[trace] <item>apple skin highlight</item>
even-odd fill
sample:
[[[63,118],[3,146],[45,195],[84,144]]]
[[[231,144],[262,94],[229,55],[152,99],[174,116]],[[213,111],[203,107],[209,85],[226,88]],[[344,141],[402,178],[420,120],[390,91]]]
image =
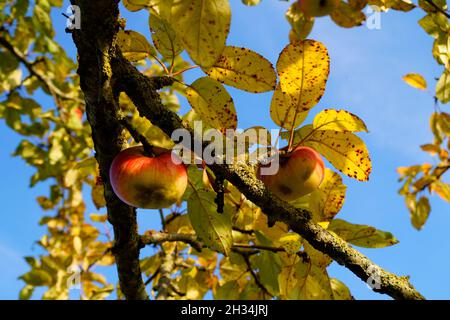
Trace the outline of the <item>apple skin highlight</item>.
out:
[[[279,171],[274,175],[261,175],[259,167],[256,175],[270,191],[280,198],[286,201],[292,201],[312,192],[319,187],[324,177],[325,168],[323,160],[319,153],[312,148],[300,146],[289,154],[280,156],[280,164]]]
[[[169,207],[180,199],[183,195],[186,189],[188,181],[187,172],[183,163],[175,164],[172,159],[173,154],[170,150],[154,147],[153,150],[156,156],[152,157],[146,156],[142,146],[137,146],[123,150],[115,157],[110,168],[110,179],[112,187],[116,195],[124,202],[133,207],[148,209],[160,209]]]

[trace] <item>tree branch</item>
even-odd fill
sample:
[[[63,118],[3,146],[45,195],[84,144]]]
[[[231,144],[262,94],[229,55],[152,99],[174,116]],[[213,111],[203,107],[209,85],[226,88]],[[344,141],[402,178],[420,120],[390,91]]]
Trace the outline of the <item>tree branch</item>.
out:
[[[422,295],[410,284],[407,277],[400,277],[384,270],[375,264],[366,257],[343,240],[333,235],[311,220],[311,215],[308,211],[295,208],[271,194],[260,180],[256,179],[250,167],[240,164],[231,165],[227,164],[214,164],[209,166],[215,174],[221,174],[234,185],[252,202],[259,206],[272,222],[281,221],[287,224],[291,229],[299,234],[318,250],[328,255],[340,264],[345,266],[364,281],[371,279],[375,271],[380,281],[380,288],[373,291],[387,294],[396,299],[423,299]],[[170,83],[170,79],[165,77],[152,79],[147,78],[127,61],[119,57],[113,60],[113,68],[114,76],[120,80],[121,89],[129,96],[137,108],[141,116],[145,117],[160,128],[170,136],[175,129],[186,129],[192,133],[192,129],[183,124],[182,120],[173,112],[164,107],[161,103],[156,87],[163,82]]]
[[[81,88],[84,93],[88,120],[92,128],[92,136],[101,177],[104,184],[109,222],[113,225],[115,240],[112,250],[117,264],[120,288],[127,299],[148,299],[141,273],[139,262],[139,237],[137,231],[136,210],[119,200],[112,190],[109,178],[109,169],[113,159],[124,146],[125,142],[122,128],[117,119],[118,108],[118,97],[112,92],[110,56],[114,56],[114,40],[119,27],[117,21],[119,13],[118,6],[118,0],[111,1],[107,0],[72,0],[71,3],[80,7],[83,15],[81,30],[76,30],[72,33],[73,39],[78,49],[79,63],[78,73],[80,77]]]

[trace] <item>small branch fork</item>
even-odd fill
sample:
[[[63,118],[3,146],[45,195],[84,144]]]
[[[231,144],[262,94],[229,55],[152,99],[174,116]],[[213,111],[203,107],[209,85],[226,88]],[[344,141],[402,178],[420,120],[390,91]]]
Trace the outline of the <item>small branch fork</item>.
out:
[[[168,77],[148,78],[122,57],[115,45],[115,36],[119,28],[118,19],[119,15],[118,0],[71,0],[72,4],[80,6],[83,14],[81,30],[74,30],[72,35],[80,57],[78,71],[87,106],[88,119],[92,128],[94,144],[102,178],[105,184],[105,196],[107,203],[109,221],[114,226],[115,242],[113,252],[116,258],[121,289],[127,299],[148,299],[142,279],[139,263],[139,251],[143,243],[150,243],[154,240],[154,235],[139,236],[137,232],[136,213],[134,209],[124,204],[115,196],[109,183],[108,170],[113,158],[124,146],[123,126],[119,122],[117,97],[122,90],[130,97],[142,117],[146,118],[170,136],[175,129],[185,129],[192,133],[192,129],[185,125],[177,114],[165,108],[162,104],[157,90],[172,84],[174,80]],[[245,165],[214,164],[209,166],[215,175],[221,175],[235,186],[251,201],[262,209],[270,221],[282,221],[306,240],[316,249],[326,254],[336,261],[350,270],[363,281],[370,279],[376,269],[380,285],[376,292],[387,294],[396,299],[423,299],[422,295],[410,284],[407,277],[399,277],[382,269],[343,240],[324,229],[312,220],[310,212],[295,208],[271,194],[260,180],[255,178],[251,168]],[[163,266],[169,270],[173,263],[166,261]],[[167,297],[164,292],[158,290],[158,297]],[[165,236],[168,239],[176,239],[175,235]],[[159,279],[164,278],[162,266]],[[196,144],[191,141],[191,147]],[[167,290],[171,289],[167,283]]]

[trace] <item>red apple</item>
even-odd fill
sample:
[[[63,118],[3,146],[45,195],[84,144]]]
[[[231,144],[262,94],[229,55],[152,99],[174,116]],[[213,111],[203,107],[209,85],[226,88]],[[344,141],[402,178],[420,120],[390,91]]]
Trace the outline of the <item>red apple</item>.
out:
[[[110,170],[110,180],[114,191],[121,200],[131,206],[140,208],[151,209],[159,209],[169,207],[180,199],[183,195],[186,189],[188,181],[186,167],[179,161],[177,165],[171,158],[176,156],[170,150],[154,147],[153,150],[155,156],[147,156],[142,146],[136,146],[124,150],[117,155],[113,161]]]
[[[298,0],[299,9],[307,16],[312,17],[319,17],[323,16],[328,15],[332,12],[338,7],[340,0]]]
[[[269,190],[280,198],[286,201],[292,201],[312,192],[319,187],[324,177],[324,164],[321,155],[313,149],[308,147],[300,146],[290,153],[280,156],[279,171],[273,175],[262,175],[259,168],[257,173],[258,177],[266,186]]]

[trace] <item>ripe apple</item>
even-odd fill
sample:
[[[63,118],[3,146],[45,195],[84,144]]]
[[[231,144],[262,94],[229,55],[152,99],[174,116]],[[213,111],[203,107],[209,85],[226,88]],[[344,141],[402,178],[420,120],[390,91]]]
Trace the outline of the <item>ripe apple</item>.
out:
[[[148,209],[159,209],[169,207],[180,199],[183,195],[186,189],[188,181],[186,167],[179,161],[177,165],[171,158],[176,156],[170,150],[154,147],[153,150],[154,156],[150,156],[146,155],[143,146],[135,146],[122,151],[114,158],[109,172],[111,184],[116,195],[124,202],[131,206]]]
[[[324,164],[321,155],[313,149],[308,147],[300,146],[290,153],[280,156],[279,171],[274,175],[262,175],[259,167],[257,173],[258,177],[266,186],[269,190],[280,198],[286,201],[292,201],[298,198],[314,191],[319,187],[324,177]]]
[[[307,16],[312,17],[319,17],[323,16],[328,15],[336,9],[339,4],[340,0],[298,0],[299,9]]]

